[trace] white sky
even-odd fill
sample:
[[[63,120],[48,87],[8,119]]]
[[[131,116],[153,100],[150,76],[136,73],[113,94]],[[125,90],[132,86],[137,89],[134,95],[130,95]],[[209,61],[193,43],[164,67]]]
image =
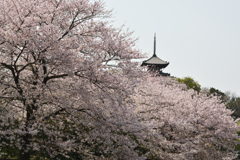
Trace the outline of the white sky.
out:
[[[114,26],[120,26],[123,24],[132,31],[134,31],[134,37],[140,38],[137,44],[142,51],[150,56],[153,54],[153,41],[154,33],[157,33],[157,53],[158,57],[171,63],[164,71],[169,73],[173,76],[182,78],[188,76],[192,77],[203,87],[213,87],[224,92],[229,91],[240,97],[240,74],[238,70],[240,66],[240,0],[105,0],[107,9],[114,9]]]

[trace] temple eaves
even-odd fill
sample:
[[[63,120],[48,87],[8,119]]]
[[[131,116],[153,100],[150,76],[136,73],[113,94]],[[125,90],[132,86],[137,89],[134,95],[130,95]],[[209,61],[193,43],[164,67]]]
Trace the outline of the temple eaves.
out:
[[[152,57],[142,62],[142,66],[147,66],[151,67],[149,66],[154,66],[158,68],[159,69],[161,69],[166,67],[170,64],[168,63],[170,62],[164,61],[161,59],[157,57],[156,52],[156,33],[154,36],[154,52]]]

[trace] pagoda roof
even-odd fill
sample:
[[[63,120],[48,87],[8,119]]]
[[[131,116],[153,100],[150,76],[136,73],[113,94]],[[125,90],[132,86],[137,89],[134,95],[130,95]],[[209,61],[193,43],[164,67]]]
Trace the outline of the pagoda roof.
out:
[[[161,59],[157,57],[156,52],[156,34],[154,37],[154,53],[152,57],[142,62],[142,66],[149,65],[154,65],[158,67],[163,68],[167,67],[169,64],[169,62],[165,61],[164,61]]]
[[[157,64],[164,65],[168,65],[169,63],[169,62],[161,60],[161,59],[156,56],[152,56],[152,57],[144,61],[143,61],[142,65]]]

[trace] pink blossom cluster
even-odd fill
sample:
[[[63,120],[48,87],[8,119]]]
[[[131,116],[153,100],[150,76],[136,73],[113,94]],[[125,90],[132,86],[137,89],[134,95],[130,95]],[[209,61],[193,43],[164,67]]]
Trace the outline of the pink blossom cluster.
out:
[[[144,124],[149,126],[148,130],[151,130],[151,136],[147,137],[149,145],[154,149],[155,153],[164,159],[234,159],[237,155],[235,150],[236,140],[238,138],[237,131],[239,131],[239,127],[236,123],[240,120],[235,120],[231,117],[232,111],[226,108],[226,107],[217,96],[211,97],[204,93],[198,93],[192,89],[188,90],[185,85],[177,82],[174,78],[168,77],[149,77],[137,87],[136,92],[135,100],[137,103],[136,113]]]

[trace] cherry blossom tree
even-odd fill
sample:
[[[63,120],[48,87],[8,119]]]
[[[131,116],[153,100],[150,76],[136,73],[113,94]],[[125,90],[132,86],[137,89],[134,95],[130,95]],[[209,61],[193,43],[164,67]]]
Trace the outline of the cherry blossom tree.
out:
[[[236,140],[239,139],[237,132],[240,128],[236,123],[240,120],[235,120],[231,117],[232,111],[228,110],[219,97],[215,96],[209,96],[205,93],[198,93],[192,89],[188,90],[186,85],[177,82],[174,78],[164,77],[149,77],[137,87],[135,100],[138,105],[138,107],[135,114],[139,116],[141,120],[151,131],[151,136],[146,136],[142,141],[146,148],[152,148],[153,155],[157,155],[161,159],[195,159],[193,160],[202,159],[232,159],[236,158],[237,154],[235,150]]]
[[[121,28],[113,28],[107,20],[111,15],[111,11],[104,10],[104,3],[99,0],[94,1],[90,0],[5,0],[0,3],[0,96],[2,104],[0,120],[0,152],[4,154],[5,149],[10,147],[18,153],[18,159],[23,160],[41,157],[59,159],[82,159],[98,157],[124,158],[129,157],[140,157],[134,151],[135,142],[122,133],[132,133],[142,129],[141,124],[136,120],[131,111],[134,107],[129,96],[133,91],[138,73],[136,66],[130,59],[143,57],[134,47],[136,40],[131,38],[131,32],[125,31]],[[111,67],[107,66],[112,59],[118,59],[118,63]]]
[[[230,117],[231,113],[216,97],[208,97],[204,94],[189,90],[171,77],[155,77],[142,71],[137,64],[133,63],[131,59],[141,58],[142,54],[135,48],[135,39],[131,38],[131,32],[123,30],[123,28],[115,28],[108,22],[111,12],[104,9],[104,3],[100,0],[2,0],[0,4],[0,146],[0,158],[16,156],[19,160],[40,159],[149,159],[203,159],[207,157],[211,159],[233,159],[236,155],[234,149],[234,140],[238,138],[236,134],[239,128],[234,120]],[[118,61],[110,68],[109,63],[113,60]]]

